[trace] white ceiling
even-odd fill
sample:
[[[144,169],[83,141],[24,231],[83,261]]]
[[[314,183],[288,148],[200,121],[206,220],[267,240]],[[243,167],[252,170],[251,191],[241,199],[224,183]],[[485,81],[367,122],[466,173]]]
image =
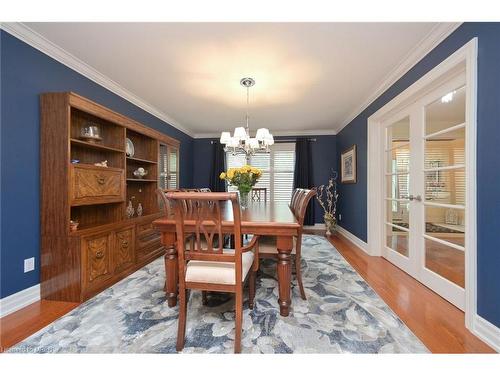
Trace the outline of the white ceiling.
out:
[[[27,23],[28,27],[117,83],[159,112],[168,115],[174,124],[196,136],[215,134],[243,123],[245,108],[245,91],[239,84],[240,77],[251,76],[257,81],[250,92],[250,127],[254,130],[260,127],[267,127],[276,134],[333,133],[344,125],[356,111],[424,40],[439,26],[435,23]]]

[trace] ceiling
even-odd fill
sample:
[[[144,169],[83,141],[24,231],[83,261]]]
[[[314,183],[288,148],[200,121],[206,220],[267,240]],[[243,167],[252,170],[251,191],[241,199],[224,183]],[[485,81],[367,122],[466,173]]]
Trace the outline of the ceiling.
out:
[[[433,23],[27,23],[25,25],[110,79],[158,112],[166,115],[172,124],[195,136],[208,136],[243,124],[245,110],[246,92],[238,83],[242,77],[249,76],[257,80],[250,92],[250,129],[266,127],[276,134],[333,134],[343,126],[407,57],[429,37],[439,24]]]

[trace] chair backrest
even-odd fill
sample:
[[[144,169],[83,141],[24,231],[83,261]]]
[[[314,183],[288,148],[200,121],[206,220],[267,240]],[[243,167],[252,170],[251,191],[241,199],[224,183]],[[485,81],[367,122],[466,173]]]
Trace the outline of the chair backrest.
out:
[[[165,216],[170,216],[173,212],[173,207],[171,201],[169,201],[166,195],[167,193],[172,192],[178,192],[181,190],[177,189],[162,189],[158,188],[157,190],[156,188],[156,193],[158,196],[158,202],[160,210],[162,211]]]
[[[252,188],[251,193],[251,197],[252,201],[256,201],[258,202],[260,201],[267,202],[267,188]]]
[[[292,194],[291,200],[289,206],[293,213],[295,214],[297,207],[297,202],[301,194],[301,191],[304,189],[299,188],[295,188]]]
[[[188,251],[186,247],[186,241],[177,241],[177,245],[179,264],[179,276],[184,278],[184,264],[190,260],[197,260],[221,262],[235,262],[236,283],[241,283],[242,277],[241,250],[242,246],[241,229],[241,213],[237,193],[231,193],[171,192],[166,195],[167,199],[173,202],[175,213],[177,238],[185,238],[185,233],[194,233],[194,247]],[[231,204],[234,224],[231,231],[223,228],[223,211],[230,208],[224,204]],[[235,250],[233,254],[223,252],[224,234],[234,234]],[[191,211],[185,212],[182,205],[184,201],[191,207]]]
[[[306,211],[310,201],[316,194],[316,189],[300,189],[295,205],[295,215],[302,228],[304,222]]]

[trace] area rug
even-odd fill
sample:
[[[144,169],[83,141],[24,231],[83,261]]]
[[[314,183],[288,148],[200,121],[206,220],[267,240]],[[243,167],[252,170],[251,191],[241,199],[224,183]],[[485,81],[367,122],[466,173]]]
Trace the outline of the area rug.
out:
[[[292,310],[288,317],[280,317],[277,296],[276,263],[270,259],[261,263],[254,309],[250,311],[245,301],[242,342],[242,353],[426,353],[426,348],[324,237],[308,235],[303,237],[303,275],[306,292],[308,297],[307,302],[301,299],[292,274]],[[167,307],[163,290],[165,276],[163,259],[158,259],[80,306],[12,348],[10,352],[27,353],[175,353],[178,309]],[[208,306],[202,306],[200,292],[194,291],[189,297],[185,353],[232,353],[234,346],[234,301],[231,295],[223,294],[210,294]]]

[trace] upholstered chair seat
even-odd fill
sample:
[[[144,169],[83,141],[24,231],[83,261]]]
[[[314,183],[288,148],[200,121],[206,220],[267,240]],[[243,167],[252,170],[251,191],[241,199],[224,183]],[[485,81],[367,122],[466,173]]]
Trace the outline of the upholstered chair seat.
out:
[[[210,261],[190,260],[187,264],[185,277],[187,282],[207,283],[214,284],[235,285],[235,262],[218,262]],[[248,252],[242,253],[242,281],[244,281],[253,264],[254,258],[254,252]],[[234,250],[230,249],[224,249],[223,254],[234,254]]]

